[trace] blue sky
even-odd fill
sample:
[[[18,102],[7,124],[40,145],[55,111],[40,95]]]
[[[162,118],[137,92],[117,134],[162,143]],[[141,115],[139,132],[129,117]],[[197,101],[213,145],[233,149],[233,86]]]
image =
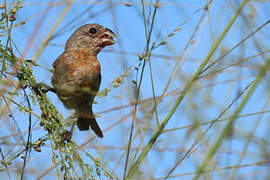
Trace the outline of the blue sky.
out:
[[[81,25],[89,23],[98,23],[115,31],[117,35],[117,43],[113,46],[105,48],[98,56],[102,69],[102,77],[101,90],[108,87],[112,89],[108,96],[95,98],[97,102],[93,109],[95,113],[105,111],[118,106],[128,105],[134,98],[134,85],[131,80],[136,80],[136,71],[133,67],[138,66],[140,74],[142,66],[138,62],[138,54],[142,54],[146,44],[144,26],[140,1],[128,1],[132,3],[129,7],[118,1],[112,1],[110,8],[107,1],[76,1],[58,26],[52,39],[36,62],[41,65],[34,68],[34,74],[39,82],[50,84],[52,74],[47,70],[52,68],[52,63],[63,52],[65,43],[69,36]],[[209,75],[199,80],[177,109],[165,129],[180,127],[194,123],[210,121],[217,117],[237,95],[242,90],[255,78],[259,68],[265,61],[269,54],[265,53],[265,57],[259,56],[225,69],[217,74]],[[152,52],[151,62],[156,96],[162,93],[177,59],[183,51],[191,35],[204,12],[203,8],[207,1],[203,0],[196,0],[184,1],[170,0],[162,1],[156,17],[151,42],[160,42],[177,27],[182,28],[175,35],[167,39],[167,44],[159,47]],[[158,106],[159,121],[163,120],[171,108],[178,95],[197,68],[234,13],[241,1],[235,0],[233,1],[214,1],[209,12],[205,14],[191,45],[187,48],[174,76],[167,92],[172,92]],[[104,130],[123,118],[123,121],[104,133],[104,139],[96,139],[86,146],[86,150],[99,159],[118,176],[122,178],[125,157],[125,152],[123,148],[127,146],[132,118],[130,114],[133,110],[132,106],[104,113],[97,118],[100,128]],[[258,162],[263,159],[262,145],[266,144],[266,151],[269,152],[269,120],[267,112],[258,121],[258,116],[250,116],[236,120],[233,136],[224,141],[213,161],[212,168],[223,167],[235,165],[241,153],[248,136],[254,126],[256,121],[260,122],[249,147],[248,152],[241,164],[247,163]],[[37,33],[24,59],[31,59],[35,54],[38,48],[53,26],[64,8],[63,4],[54,4],[48,8],[48,0],[40,2],[27,0],[16,16],[16,23],[26,19],[26,23],[13,30],[13,39],[21,52],[29,45],[29,39],[37,26]],[[182,129],[162,134],[141,167],[145,179],[152,177],[164,177],[175,163],[188,149],[196,137],[204,131],[207,126],[201,126],[196,129]],[[243,11],[243,16],[239,16],[211,59],[213,61],[269,19],[270,4],[266,1],[249,2],[249,5]],[[241,45],[203,74],[207,74],[250,56],[256,55],[269,49],[269,24]],[[220,123],[216,123],[199,143],[192,154],[175,170],[173,174],[194,172],[227,122]],[[148,142],[156,127],[156,117],[144,119],[154,102],[149,102],[138,105],[137,119],[135,126],[136,139],[132,145],[135,149],[140,143],[144,145]],[[266,76],[244,109],[241,114],[248,114],[269,109],[268,98],[268,76]],[[32,152],[28,167],[36,166],[37,174],[28,175],[30,179],[39,176],[44,170],[52,165],[50,148],[44,147],[42,153]],[[140,100],[153,97],[149,66],[147,61],[140,94]],[[237,178],[252,179],[259,171],[263,177],[267,177],[266,166],[251,166],[238,171]],[[48,92],[48,96],[62,115],[67,119],[73,112],[66,109],[54,94]],[[88,138],[93,136],[93,132],[80,132],[75,128],[73,139],[79,144],[85,142]],[[17,110],[15,105],[13,109],[15,118],[22,131],[27,128],[21,112]],[[130,67],[132,67],[124,81],[118,88],[111,87],[110,83],[116,78],[122,75]],[[33,128],[39,128],[33,131],[33,142],[45,133],[38,125],[39,119],[34,119]],[[212,172],[213,179],[228,178],[232,171]],[[228,118],[239,104],[239,99],[222,118]],[[142,128],[147,126],[147,122],[149,127],[142,142],[143,133]],[[12,130],[7,131],[0,131],[2,136],[11,134]],[[146,13],[148,17],[150,7],[146,5]],[[183,176],[183,179],[192,179],[193,175],[189,176]],[[34,106],[34,112],[40,113],[38,107]],[[19,97],[18,101],[25,105],[24,100]],[[55,176],[54,170],[47,177]],[[88,147],[104,147],[102,150]],[[131,160],[133,158],[135,151],[131,152]],[[10,147],[5,147],[6,151],[11,151]],[[151,5],[151,14],[155,10]],[[87,157],[86,161],[93,165]],[[9,122],[10,127],[15,126]],[[254,174],[249,175],[248,171]],[[242,20],[246,17],[246,22]],[[40,172],[40,168],[45,169]]]

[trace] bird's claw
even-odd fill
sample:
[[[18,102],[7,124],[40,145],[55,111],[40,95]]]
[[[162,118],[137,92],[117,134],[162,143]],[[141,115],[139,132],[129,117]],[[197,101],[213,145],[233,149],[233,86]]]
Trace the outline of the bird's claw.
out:
[[[65,130],[62,134],[62,141],[64,142],[65,141],[69,142],[71,140],[72,136],[72,132],[71,132],[67,130]]]
[[[43,93],[48,93],[46,92],[50,91],[54,93],[56,93],[56,90],[53,88],[43,83],[38,83],[37,86],[37,88],[41,90]]]

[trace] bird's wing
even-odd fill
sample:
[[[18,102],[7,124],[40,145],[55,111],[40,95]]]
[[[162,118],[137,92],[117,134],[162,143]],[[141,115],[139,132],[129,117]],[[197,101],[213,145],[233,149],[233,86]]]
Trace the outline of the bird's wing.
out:
[[[100,65],[96,57],[84,51],[76,50],[72,50],[74,51],[69,51],[65,52],[57,58],[53,65],[54,69],[54,74],[52,80],[53,86],[57,89],[62,88],[60,89],[66,88],[70,89],[71,88],[76,88],[77,91],[80,88],[90,88],[95,94],[99,90],[100,82],[101,82]]]

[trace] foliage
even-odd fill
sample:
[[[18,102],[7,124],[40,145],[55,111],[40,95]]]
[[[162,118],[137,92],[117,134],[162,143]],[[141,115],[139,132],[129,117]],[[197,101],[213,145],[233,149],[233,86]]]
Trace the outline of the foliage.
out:
[[[80,1],[72,0],[50,1],[4,0],[1,7],[0,30],[0,78],[0,129],[0,137],[1,177],[12,179],[16,177],[34,179],[50,178],[67,179],[166,179],[183,177],[193,179],[251,179],[259,173],[265,179],[269,178],[269,139],[269,78],[268,71],[270,67],[269,49],[269,16],[265,15],[269,8],[264,1],[239,0],[231,1],[219,1],[209,0],[180,2],[172,0],[166,1]],[[49,87],[52,73],[51,65],[63,49],[65,40],[72,31],[82,24],[103,20],[111,25],[118,36],[117,45],[104,50],[98,58],[101,63],[103,84],[94,105],[95,114],[104,133],[104,139],[97,139],[91,131],[85,133],[77,132],[72,112],[65,110],[54,94],[45,90]],[[250,168],[255,175],[249,174],[242,168]]]

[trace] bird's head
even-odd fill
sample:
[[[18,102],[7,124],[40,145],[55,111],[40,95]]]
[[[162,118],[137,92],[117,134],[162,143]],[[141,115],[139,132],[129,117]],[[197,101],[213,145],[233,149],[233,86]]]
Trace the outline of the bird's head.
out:
[[[111,45],[115,43],[114,39],[115,35],[115,33],[109,29],[102,26],[98,24],[87,24],[78,28],[71,36],[68,40],[66,44],[65,49],[73,49],[82,48],[87,49],[91,52],[97,54],[106,46],[107,46]]]

